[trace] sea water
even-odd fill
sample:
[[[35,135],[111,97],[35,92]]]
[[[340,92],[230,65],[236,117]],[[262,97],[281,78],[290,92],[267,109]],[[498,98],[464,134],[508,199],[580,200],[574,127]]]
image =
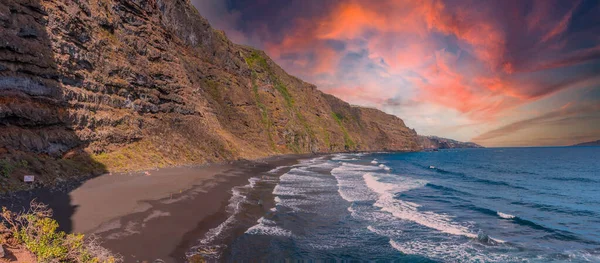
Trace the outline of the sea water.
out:
[[[330,157],[322,157],[307,161],[293,167],[276,181],[273,193],[275,207],[264,214],[243,232],[230,241],[220,260],[241,261],[324,260],[363,260],[405,262],[600,262],[600,147],[555,147],[551,148],[502,148],[441,150],[437,152],[358,154],[340,154]]]

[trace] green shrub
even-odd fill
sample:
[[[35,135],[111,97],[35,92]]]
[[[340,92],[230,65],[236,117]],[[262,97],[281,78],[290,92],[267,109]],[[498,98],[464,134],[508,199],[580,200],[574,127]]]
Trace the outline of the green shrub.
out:
[[[92,236],[86,239],[84,235],[80,234],[68,234],[58,230],[59,225],[55,220],[51,218],[53,212],[45,205],[32,201],[30,210],[25,213],[14,213],[3,207],[1,216],[4,222],[2,228],[7,229],[10,235],[22,246],[34,254],[39,262],[62,262],[85,263],[113,263],[122,262],[122,259],[118,256],[113,255],[106,249],[100,246],[97,238]]]

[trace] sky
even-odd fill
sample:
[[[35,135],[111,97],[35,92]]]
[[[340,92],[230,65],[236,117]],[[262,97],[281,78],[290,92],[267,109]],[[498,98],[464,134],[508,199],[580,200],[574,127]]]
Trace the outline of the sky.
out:
[[[354,105],[373,107],[402,118],[407,125],[423,135],[434,135],[465,141],[472,141],[488,147],[567,145],[600,139],[600,0],[505,0],[491,1],[469,0],[361,0],[290,0],[190,0],[215,29],[223,30],[234,43],[249,45],[263,50],[287,72],[317,86],[322,91],[336,96]]]

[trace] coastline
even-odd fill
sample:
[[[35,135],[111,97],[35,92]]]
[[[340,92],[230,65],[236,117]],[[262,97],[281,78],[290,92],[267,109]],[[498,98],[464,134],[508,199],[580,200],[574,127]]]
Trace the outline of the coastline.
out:
[[[67,232],[77,232],[100,237],[104,246],[114,252],[122,255],[126,262],[152,262],[158,259],[168,262],[184,262],[186,252],[202,238],[207,231],[218,226],[229,217],[227,209],[234,188],[247,185],[251,177],[284,166],[292,166],[301,160],[317,157],[323,154],[305,154],[301,155],[279,155],[251,161],[245,160],[191,167],[173,167],[141,172],[106,174],[73,184],[70,189],[35,189],[10,195],[0,200],[0,206],[5,206],[13,210],[25,209],[32,198],[49,205],[54,211],[54,218],[59,222],[61,229]],[[287,171],[281,168],[274,176],[279,176]]]

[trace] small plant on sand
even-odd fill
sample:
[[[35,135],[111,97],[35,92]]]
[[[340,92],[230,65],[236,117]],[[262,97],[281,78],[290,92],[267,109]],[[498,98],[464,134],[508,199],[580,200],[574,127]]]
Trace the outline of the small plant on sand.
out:
[[[86,238],[81,234],[68,234],[58,230],[58,224],[55,220],[51,218],[52,212],[46,205],[32,201],[28,212],[16,213],[10,211],[3,207],[1,216],[3,223],[0,229],[4,229],[1,242],[9,243],[13,245],[23,247],[34,254],[39,262],[62,262],[85,263],[113,263],[122,262],[122,259],[118,256],[113,255],[106,249],[100,246],[97,237]]]

